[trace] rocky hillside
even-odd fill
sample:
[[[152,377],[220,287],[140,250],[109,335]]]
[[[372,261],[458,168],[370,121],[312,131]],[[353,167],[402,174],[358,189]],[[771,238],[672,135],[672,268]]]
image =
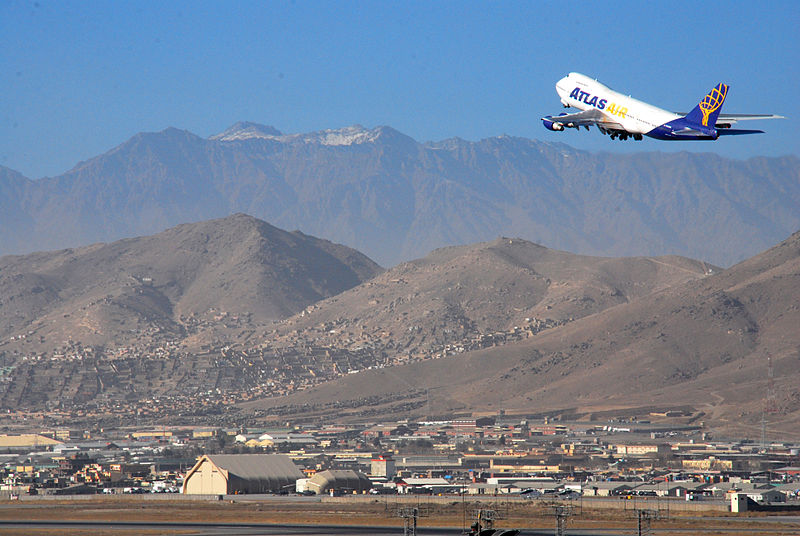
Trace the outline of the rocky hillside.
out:
[[[159,409],[170,415],[207,403],[212,388],[215,403],[286,394],[369,368],[388,367],[522,341],[581,318],[686,281],[707,276],[715,267],[680,257],[614,259],[582,256],[548,249],[520,239],[501,238],[492,242],[440,249],[422,259],[402,264],[385,272],[357,251],[297,233],[288,233],[248,216],[236,215],[223,219],[179,226],[156,235],[69,250],[0,258],[1,321],[0,357],[5,368],[0,371],[0,407],[37,408],[58,404],[65,409],[99,405],[109,412],[119,399],[151,408],[150,399],[160,398]]]
[[[300,314],[281,322],[273,332],[264,337],[288,342],[301,338],[308,344],[351,349],[367,346],[378,354],[390,357],[392,362],[425,359],[519,340],[665,288],[707,275],[718,269],[700,262],[680,257],[634,258],[609,258],[584,256],[553,250],[520,239],[500,238],[491,242],[440,249],[421,259],[398,265],[369,281],[341,294],[309,306]]]
[[[289,233],[249,216],[239,214],[219,220],[181,225],[155,235],[73,249],[0,258],[0,351],[10,355],[49,355],[71,341],[86,346],[115,348],[133,344],[145,344],[154,336],[181,340],[194,335],[204,342],[214,338],[202,326],[221,326],[220,318],[233,327],[262,326],[287,317],[324,298],[336,295],[377,275],[383,269],[355,250],[296,232]]]
[[[345,406],[355,415],[416,411],[444,414],[460,411],[508,411],[589,416],[608,410],[615,414],[645,414],[653,408],[692,408],[696,416],[717,427],[752,437],[759,437],[770,359],[774,370],[776,412],[767,415],[771,427],[785,432],[800,427],[800,329],[800,232],[784,242],[725,271],[648,294],[518,342],[431,361],[387,369],[366,371],[295,395],[251,404],[279,414],[312,415],[318,417],[335,410],[340,417]]]

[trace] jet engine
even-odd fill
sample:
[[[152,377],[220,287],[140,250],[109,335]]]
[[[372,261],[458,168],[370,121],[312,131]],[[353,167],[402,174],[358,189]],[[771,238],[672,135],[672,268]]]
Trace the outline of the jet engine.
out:
[[[564,125],[560,123],[552,121],[547,118],[542,119],[544,127],[552,131],[564,131]],[[547,116],[550,117],[552,116]]]
[[[547,116],[542,119],[544,127],[552,131],[563,131],[565,128],[564,124],[552,119],[556,119],[552,116]],[[565,113],[563,113],[559,116],[568,115]]]

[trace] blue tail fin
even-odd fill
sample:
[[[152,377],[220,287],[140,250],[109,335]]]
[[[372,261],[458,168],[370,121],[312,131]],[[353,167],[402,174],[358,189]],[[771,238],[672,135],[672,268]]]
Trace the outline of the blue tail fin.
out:
[[[690,122],[706,126],[714,127],[723,105],[729,88],[726,84],[720,83],[707,94],[704,98],[685,118]]]

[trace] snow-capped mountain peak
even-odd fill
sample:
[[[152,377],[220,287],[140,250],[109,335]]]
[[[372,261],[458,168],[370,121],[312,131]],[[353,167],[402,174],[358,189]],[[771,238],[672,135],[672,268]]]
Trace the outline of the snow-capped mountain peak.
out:
[[[282,133],[274,127],[246,121],[241,121],[236,123],[224,131],[218,134],[210,136],[209,139],[220,141],[237,141],[242,140],[264,138],[269,139],[282,136]]]
[[[380,128],[369,130],[360,125],[353,125],[353,126],[336,129],[330,129],[304,135],[305,141],[314,142],[329,146],[341,146],[361,144],[375,141],[380,136]]]
[[[268,139],[286,143],[305,143],[329,146],[348,146],[374,142],[387,131],[388,127],[377,127],[373,129],[368,129],[360,125],[355,125],[337,129],[330,129],[301,134],[284,134],[272,127],[249,122],[238,122],[221,133],[208,137],[212,140],[227,142],[240,141],[252,139]]]

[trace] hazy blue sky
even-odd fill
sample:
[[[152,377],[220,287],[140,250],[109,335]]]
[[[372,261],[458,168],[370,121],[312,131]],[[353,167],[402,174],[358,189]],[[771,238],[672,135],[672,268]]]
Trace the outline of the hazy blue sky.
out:
[[[504,134],[565,143],[592,151],[693,150],[741,158],[757,155],[800,154],[800,137],[793,121],[800,121],[800,2],[596,2],[306,1],[288,2],[194,1],[190,2],[2,0],[0,10],[0,163],[32,178],[60,174],[82,160],[101,154],[141,131],[157,131],[173,125],[207,137],[242,119],[272,125],[284,132],[303,132],[361,124],[367,127],[389,125],[421,141],[458,137],[473,140]],[[613,142],[596,131],[555,133],[543,130],[539,117],[561,111],[553,83],[571,70],[590,75],[613,88],[672,111],[688,111],[720,80],[731,86],[724,112],[779,113],[791,119],[757,123],[769,133],[709,142]]]

